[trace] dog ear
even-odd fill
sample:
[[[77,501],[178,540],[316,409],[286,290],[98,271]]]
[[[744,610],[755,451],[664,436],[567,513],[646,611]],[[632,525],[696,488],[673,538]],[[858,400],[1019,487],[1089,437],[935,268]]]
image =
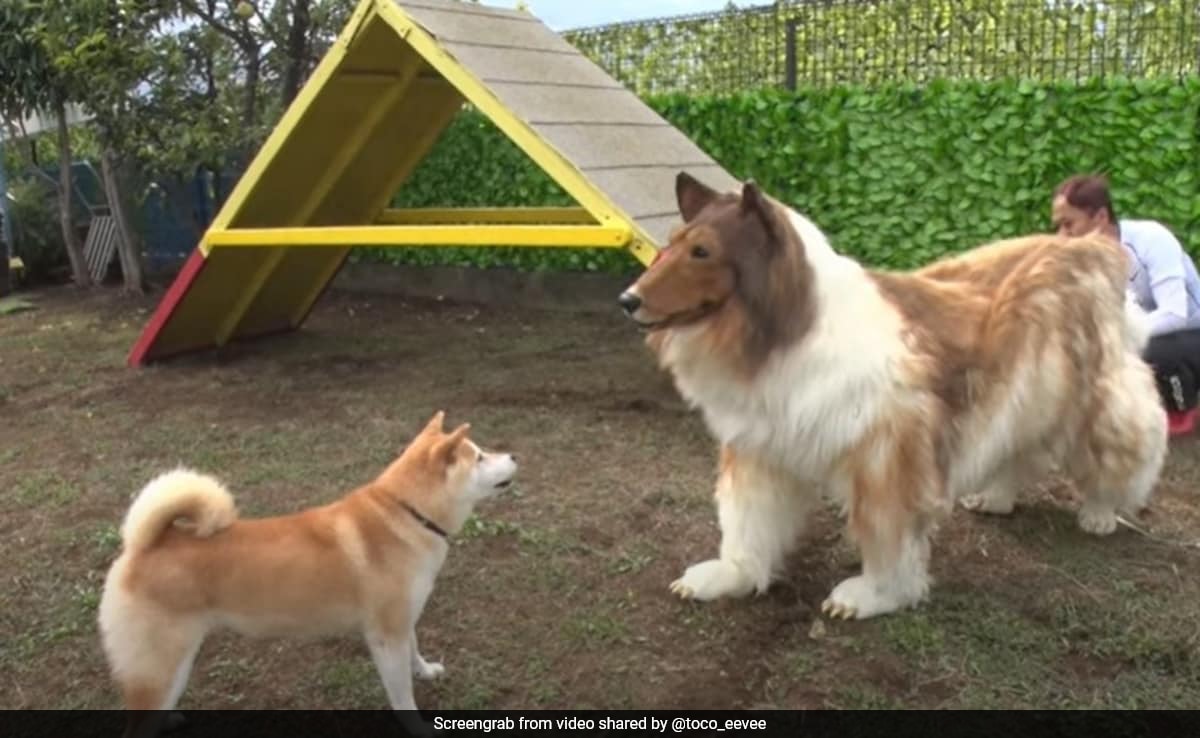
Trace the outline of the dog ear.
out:
[[[753,215],[757,217],[767,231],[768,241],[774,243],[780,236],[780,230],[775,209],[754,179],[748,179],[743,183],[741,199],[741,212],[746,215]]]
[[[442,433],[445,414],[444,410],[439,410],[434,415],[427,423],[421,433],[421,434],[436,433]]]
[[[453,463],[459,447],[465,438],[470,428],[469,423],[463,423],[435,445],[432,452],[435,458],[448,465]]]
[[[760,187],[754,179],[748,179],[742,184],[741,203],[741,210],[743,214],[754,214],[760,217],[773,215],[772,209]]]
[[[687,222],[695,218],[701,210],[718,197],[719,193],[683,171],[680,171],[677,176],[675,185],[678,207],[683,220]]]

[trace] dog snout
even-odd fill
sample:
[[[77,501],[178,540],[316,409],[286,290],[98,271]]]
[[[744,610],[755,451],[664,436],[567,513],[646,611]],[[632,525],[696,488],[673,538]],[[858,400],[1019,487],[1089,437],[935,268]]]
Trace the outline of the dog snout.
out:
[[[642,305],[642,301],[639,296],[629,291],[622,293],[618,299],[618,302],[627,315],[631,315],[637,311]]]

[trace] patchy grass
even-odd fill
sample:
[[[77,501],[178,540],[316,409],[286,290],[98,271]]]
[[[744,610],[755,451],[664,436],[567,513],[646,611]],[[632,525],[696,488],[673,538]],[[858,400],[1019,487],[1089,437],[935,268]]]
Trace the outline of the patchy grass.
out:
[[[1200,703],[1200,551],[1182,544],[1199,539],[1200,443],[1177,440],[1155,502],[1140,523],[1154,538],[1123,529],[1106,540],[1091,539],[1075,528],[1071,492],[1050,487],[1031,491],[1010,519],[978,518],[957,512],[935,539],[933,599],[916,609],[865,622],[827,622],[816,609],[829,589],[858,566],[833,514],[819,513],[784,576],[765,596],[707,604],[679,602],[666,589],[687,565],[714,555],[719,538],[711,496],[715,450],[697,416],[687,412],[622,319],[428,305],[334,293],[324,299],[302,332],[133,372],[122,363],[154,302],[64,289],[37,293],[38,310],[8,314],[0,323],[0,407],[6,432],[0,452],[0,531],[6,543],[0,629],[0,670],[7,678],[0,708],[113,707],[117,702],[98,647],[95,613],[105,571],[120,546],[118,528],[132,494],[154,474],[181,463],[223,476],[247,516],[285,512],[330,499],[372,477],[437,408],[446,408],[452,422],[471,420],[477,440],[514,451],[523,460],[519,487],[477,511],[458,537],[418,631],[423,653],[448,669],[442,680],[417,684],[420,705],[446,709],[539,707],[1180,708]],[[379,708],[387,703],[362,639],[254,640],[219,633],[203,646],[183,708]]]
[[[26,311],[35,310],[36,306],[30,301],[15,297],[0,298],[0,317],[14,314]]]

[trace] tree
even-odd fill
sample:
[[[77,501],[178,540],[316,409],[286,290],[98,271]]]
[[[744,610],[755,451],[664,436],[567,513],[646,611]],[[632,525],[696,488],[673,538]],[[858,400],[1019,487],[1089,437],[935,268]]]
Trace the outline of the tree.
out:
[[[295,97],[307,75],[309,62],[311,57],[310,48],[311,5],[310,0],[291,0],[291,20],[287,32],[285,48],[285,69],[281,91],[281,108],[286,108]]]
[[[91,281],[83,255],[83,248],[73,223],[72,204],[71,146],[66,111],[70,98],[70,91],[66,82],[58,73],[48,52],[36,30],[45,7],[28,0],[10,0],[0,5],[0,112],[9,140],[28,139],[23,129],[23,119],[35,112],[52,112],[56,118],[59,172],[56,188],[62,233],[75,284],[81,287],[91,286]],[[40,169],[31,166],[31,170],[41,174]]]
[[[268,126],[292,102],[327,46],[341,29],[354,7],[355,0],[178,0],[178,6],[188,17],[195,18],[232,45],[241,68],[235,77],[242,93],[241,120],[245,137],[243,141],[243,159],[257,145]],[[277,98],[264,93],[264,89],[277,91]]]
[[[241,125],[245,131],[252,132],[257,129],[259,112],[259,97],[263,58],[262,51],[267,30],[265,17],[255,4],[245,1],[220,3],[216,0],[179,0],[179,7],[188,14],[199,19],[211,29],[231,42],[240,56],[243,67],[242,84]],[[255,136],[251,135],[243,143],[242,158],[248,158]]]
[[[140,237],[130,218],[128,192],[122,185],[121,168],[148,121],[139,117],[144,98],[152,94],[155,76],[161,73],[163,58],[159,51],[160,37],[158,26],[167,16],[162,3],[151,0],[66,0],[42,15],[38,28],[38,33],[56,72],[73,98],[81,103],[91,115],[101,144],[100,159],[102,180],[109,207],[117,227],[118,247],[125,289],[132,292],[144,292]]]
[[[118,228],[122,268],[128,290],[142,289],[140,239],[129,212],[151,194],[166,194],[165,204],[185,218],[194,214],[190,186],[198,174],[210,171],[218,181],[223,170],[244,164],[286,106],[290,104],[353,10],[356,0],[62,0],[2,0],[0,6],[0,111],[7,126],[15,131],[24,112],[34,106],[63,110],[67,103],[81,104],[88,112],[104,188]],[[57,183],[64,212],[71,212],[70,151],[59,152],[64,174]],[[64,237],[82,283],[87,279],[77,235],[64,225]],[[65,151],[79,128],[68,130],[63,120],[57,140]],[[35,163],[44,143],[21,148],[27,162]],[[208,222],[192,219],[198,234]]]

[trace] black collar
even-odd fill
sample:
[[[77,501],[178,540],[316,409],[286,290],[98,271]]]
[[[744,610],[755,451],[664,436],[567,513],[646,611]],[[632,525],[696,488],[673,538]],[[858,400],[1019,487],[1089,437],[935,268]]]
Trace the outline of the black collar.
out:
[[[426,528],[444,539],[448,539],[447,532],[431,520],[424,516],[406,501],[400,501],[400,505],[404,507],[416,520]]]

